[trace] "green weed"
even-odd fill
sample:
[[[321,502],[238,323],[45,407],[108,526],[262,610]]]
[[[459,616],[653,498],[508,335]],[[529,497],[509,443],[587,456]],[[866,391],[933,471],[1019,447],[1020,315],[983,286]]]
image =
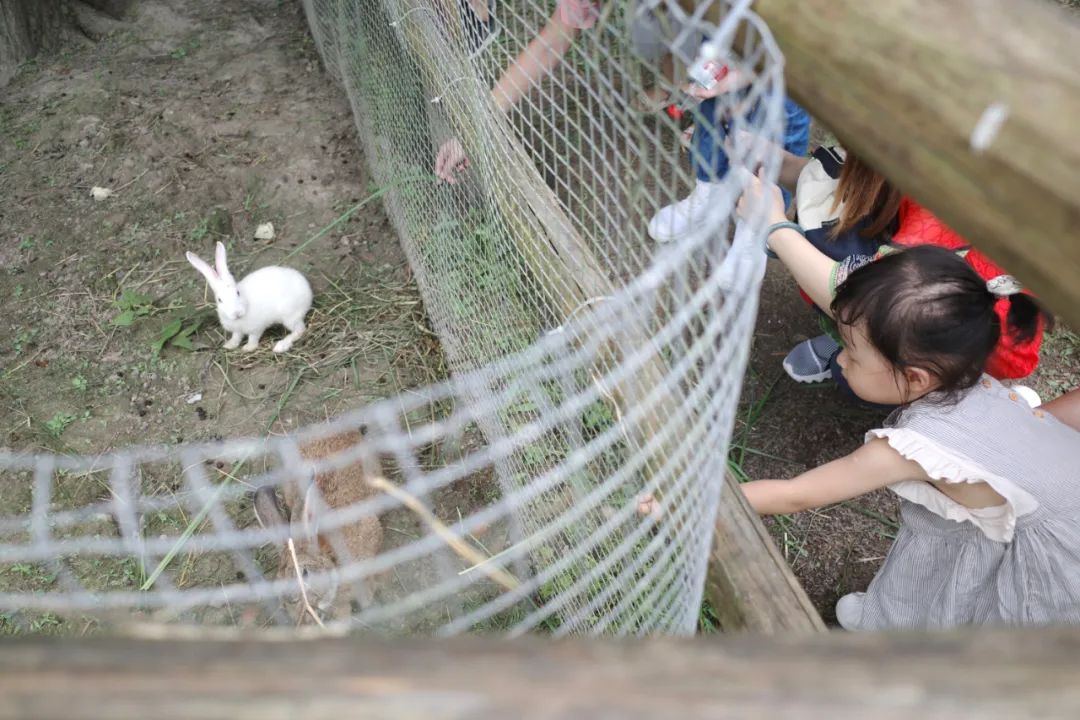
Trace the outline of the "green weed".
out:
[[[203,240],[209,233],[209,217],[205,217],[189,232],[189,237],[192,241],[199,242]]]
[[[129,327],[140,318],[148,316],[155,312],[155,308],[150,297],[125,289],[114,303],[117,313],[112,320],[113,325],[119,327]]]
[[[79,418],[75,414],[58,412],[44,423],[45,430],[54,438],[59,438],[68,427]]]

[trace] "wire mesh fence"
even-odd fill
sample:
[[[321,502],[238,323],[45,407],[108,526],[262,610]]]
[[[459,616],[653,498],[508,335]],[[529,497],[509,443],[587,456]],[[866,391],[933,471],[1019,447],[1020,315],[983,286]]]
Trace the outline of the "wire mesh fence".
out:
[[[705,138],[726,149],[733,166],[778,171],[783,98],[781,57],[747,2],[695,3],[691,14],[674,2],[598,4],[509,0],[490,6],[474,0],[304,0],[304,7],[324,65],[350,98],[366,155],[453,371],[452,380],[380,402],[294,436],[160,447],[131,447],[87,457],[1,453],[2,482],[24,495],[26,511],[0,519],[0,565],[40,577],[40,588],[0,593],[0,608],[168,622],[345,624],[378,632],[452,634],[469,631],[634,634],[695,631],[708,551],[764,265],[761,215],[734,222],[743,172],[720,173],[699,157],[689,164],[677,117],[635,109],[649,87],[673,92],[695,122],[691,155]],[[678,91],[688,67],[698,64],[704,51],[742,79],[704,112]],[[659,244],[648,233],[650,218],[703,179],[714,188],[680,238]],[[432,169],[450,154],[454,183],[436,177]],[[524,62],[544,66],[537,79],[514,77]],[[465,504],[439,502],[448,492],[470,498]],[[56,488],[73,484],[91,491],[59,494]]]

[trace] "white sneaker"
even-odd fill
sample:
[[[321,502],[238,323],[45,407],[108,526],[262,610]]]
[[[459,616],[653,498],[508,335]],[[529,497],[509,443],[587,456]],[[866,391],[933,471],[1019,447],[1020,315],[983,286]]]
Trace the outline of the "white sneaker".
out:
[[[717,269],[719,288],[725,293],[750,291],[763,278],[766,270],[766,256],[763,250],[761,239],[753,234],[746,223],[739,223],[736,227],[732,242]]]
[[[1038,408],[1041,404],[1041,399],[1037,392],[1027,386],[1021,385],[1013,385],[1011,389],[1024,399],[1031,408]]]
[[[697,180],[695,188],[685,199],[662,208],[653,216],[648,225],[648,233],[656,242],[665,243],[677,240],[687,236],[693,228],[703,222],[711,205],[719,195],[720,183]]]
[[[837,603],[835,608],[835,612],[838,623],[842,628],[849,631],[856,631],[862,618],[865,592],[857,592],[847,594],[841,597]]]

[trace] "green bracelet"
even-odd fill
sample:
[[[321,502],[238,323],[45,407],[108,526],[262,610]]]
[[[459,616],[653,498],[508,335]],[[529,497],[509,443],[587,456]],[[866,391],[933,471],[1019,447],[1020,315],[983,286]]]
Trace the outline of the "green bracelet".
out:
[[[769,247],[768,240],[772,233],[780,229],[790,228],[798,233],[805,238],[805,231],[796,223],[788,221],[776,223],[769,226],[766,231],[766,236],[765,251],[768,257],[775,259],[779,258],[773,250]]]

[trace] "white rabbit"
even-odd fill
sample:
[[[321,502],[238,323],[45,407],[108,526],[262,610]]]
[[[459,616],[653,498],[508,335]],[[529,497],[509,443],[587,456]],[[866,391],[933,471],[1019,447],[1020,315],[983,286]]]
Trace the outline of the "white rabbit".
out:
[[[234,349],[239,346],[243,337],[248,336],[244,351],[256,350],[263,331],[276,324],[283,324],[290,333],[273,345],[273,352],[280,353],[288,351],[305,330],[304,319],[311,307],[313,294],[310,285],[304,276],[295,269],[278,266],[267,266],[249,273],[238,284],[227,268],[225,246],[218,241],[215,256],[216,270],[190,251],[186,253],[187,260],[204,275],[216,298],[217,311],[222,327],[232,335],[224,345],[224,349]]]

